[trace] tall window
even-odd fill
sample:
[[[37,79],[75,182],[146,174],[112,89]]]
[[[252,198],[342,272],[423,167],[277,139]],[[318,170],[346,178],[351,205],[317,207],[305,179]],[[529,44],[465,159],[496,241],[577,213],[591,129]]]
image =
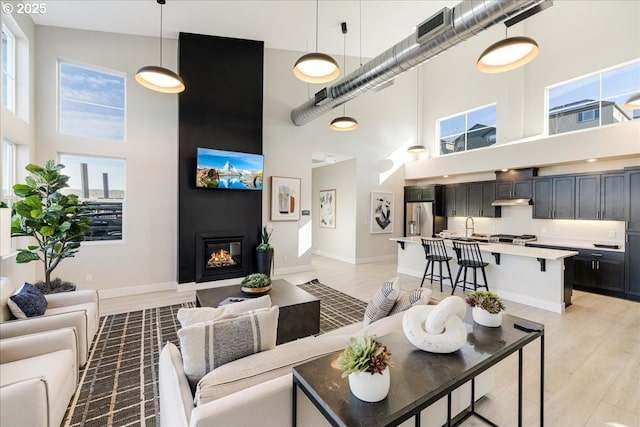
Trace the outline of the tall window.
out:
[[[640,118],[640,109],[626,110],[623,107],[627,99],[636,94],[640,93],[640,60],[636,62],[619,66],[555,85],[547,88],[548,135],[552,135],[617,123],[626,122]]]
[[[2,51],[2,105],[15,113],[15,90],[16,86],[15,81],[15,68],[16,59],[15,38],[13,34],[9,31],[5,25],[2,25],[1,35],[2,45],[1,53]]]
[[[495,144],[496,140],[496,104],[469,111],[447,118],[441,119],[437,121],[440,145],[440,154],[446,154],[489,146]]]
[[[125,85],[126,81],[124,75],[116,72],[110,72],[64,62],[59,62],[59,130],[61,134],[125,141]]]
[[[85,234],[85,241],[123,240],[123,204],[125,196],[125,173],[126,163],[124,159],[67,154],[60,154],[60,162],[66,166],[61,173],[69,176],[68,187],[62,190],[66,194],[74,194],[87,203],[85,214],[91,218],[91,229]]]
[[[2,144],[2,179],[1,200],[11,206],[14,200],[13,186],[16,180],[16,145],[3,139]]]

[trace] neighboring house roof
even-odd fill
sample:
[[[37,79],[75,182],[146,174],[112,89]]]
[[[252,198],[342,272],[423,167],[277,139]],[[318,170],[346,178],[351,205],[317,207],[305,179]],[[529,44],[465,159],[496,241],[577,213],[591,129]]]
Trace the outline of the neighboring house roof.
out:
[[[549,110],[549,116],[560,116],[580,113],[581,112],[590,110],[599,107],[600,101],[588,99],[581,100],[566,104],[555,107]],[[633,120],[626,113],[617,103],[610,101],[601,101],[602,107],[608,106],[612,106],[615,108],[628,119]]]

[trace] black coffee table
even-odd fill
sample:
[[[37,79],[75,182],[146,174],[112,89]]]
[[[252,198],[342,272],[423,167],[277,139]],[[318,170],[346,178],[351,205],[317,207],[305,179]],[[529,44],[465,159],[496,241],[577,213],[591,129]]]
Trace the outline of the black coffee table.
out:
[[[320,300],[302,289],[284,280],[273,280],[273,289],[267,294],[271,297],[272,305],[279,305],[279,312],[276,344],[284,343],[308,336],[318,334],[320,330]],[[236,298],[254,298],[259,297],[241,293],[240,284],[206,289],[196,291],[196,305],[203,307],[217,307],[224,300],[230,297]]]
[[[447,425],[457,425],[473,414],[491,425],[496,425],[475,411],[475,377],[514,352],[519,351],[518,390],[518,425],[522,425],[522,367],[523,347],[540,337],[541,343],[540,381],[540,425],[543,426],[544,360],[544,326],[527,320],[504,314],[502,327],[490,328],[474,324],[468,315],[464,322],[468,333],[467,343],[458,351],[448,354],[438,354],[421,351],[408,342],[402,330],[377,338],[392,351],[391,384],[389,394],[384,400],[374,403],[364,402],[351,395],[347,378],[341,378],[341,370],[331,366],[341,352],[336,353],[293,367],[293,390],[292,425],[297,426],[297,388],[299,387],[315,406],[333,426],[381,426],[398,425],[410,418],[415,417],[415,425],[420,426],[420,411],[444,397],[448,397],[448,416]],[[471,380],[471,396],[469,408],[453,419],[451,412],[451,393],[457,388]]]

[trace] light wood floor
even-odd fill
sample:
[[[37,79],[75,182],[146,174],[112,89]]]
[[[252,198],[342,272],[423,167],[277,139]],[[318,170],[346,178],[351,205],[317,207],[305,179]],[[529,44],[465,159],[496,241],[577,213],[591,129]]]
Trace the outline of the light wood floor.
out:
[[[563,315],[506,301],[507,313],[545,324],[545,426],[581,426],[640,427],[640,303],[582,292],[574,291],[571,305]],[[312,271],[283,277],[293,283],[299,284],[315,278],[324,284],[363,300],[370,299],[382,282],[396,275],[396,263],[392,261],[369,264],[353,265],[314,255],[312,263]],[[479,404],[479,411],[501,426],[517,426],[517,355],[513,355],[496,366],[494,388]],[[539,342],[535,341],[524,349],[524,425],[539,425]],[[101,313],[108,314],[195,300],[195,292],[179,292],[170,291],[101,301]],[[419,286],[421,279],[400,275],[402,287],[409,289]],[[450,295],[450,288],[444,286],[444,293],[440,293],[438,284],[430,285],[436,298]],[[472,418],[464,426],[485,425],[480,421]]]

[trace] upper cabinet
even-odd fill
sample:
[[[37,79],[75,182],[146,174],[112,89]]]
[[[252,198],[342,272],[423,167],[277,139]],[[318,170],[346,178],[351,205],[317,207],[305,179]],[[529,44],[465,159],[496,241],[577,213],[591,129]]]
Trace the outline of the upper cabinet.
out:
[[[625,184],[625,198],[627,205],[626,209],[627,213],[627,232],[640,232],[640,168],[633,168],[626,172],[627,176]]]
[[[501,207],[492,206],[492,202],[496,199],[496,182],[479,182],[467,184],[467,216],[488,217],[501,217]]]
[[[467,216],[467,184],[457,184],[453,185],[445,186],[444,191],[444,196],[445,216],[449,217],[460,216]]]
[[[624,173],[609,173],[607,174],[598,174],[580,175],[576,176],[576,194],[575,199],[576,219],[595,220],[624,220]]]
[[[517,181],[497,182],[495,191],[496,199],[528,199],[532,198],[532,180],[521,180]]]
[[[537,178],[533,182],[533,195],[534,201],[533,206],[533,218],[540,219],[573,219],[575,216],[575,176],[558,176],[554,177]]]

